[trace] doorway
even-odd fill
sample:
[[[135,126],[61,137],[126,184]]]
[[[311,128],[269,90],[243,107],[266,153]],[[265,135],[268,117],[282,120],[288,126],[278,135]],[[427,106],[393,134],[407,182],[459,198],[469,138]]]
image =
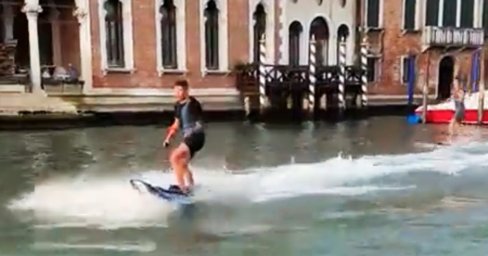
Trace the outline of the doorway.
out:
[[[443,100],[448,99],[451,95],[451,88],[453,83],[454,75],[454,60],[451,56],[447,56],[443,58],[442,58],[439,64],[438,77],[437,99],[439,100]]]

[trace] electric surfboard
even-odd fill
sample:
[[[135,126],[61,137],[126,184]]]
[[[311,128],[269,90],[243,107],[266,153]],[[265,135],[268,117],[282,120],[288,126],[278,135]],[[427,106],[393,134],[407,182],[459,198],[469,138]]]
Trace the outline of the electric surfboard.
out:
[[[191,197],[191,192],[187,194],[180,190],[180,188],[176,185],[171,185],[167,188],[162,187],[150,184],[149,182],[138,179],[130,179],[130,183],[132,187],[140,192],[144,190],[160,199],[162,199],[172,203],[187,205],[193,204]]]

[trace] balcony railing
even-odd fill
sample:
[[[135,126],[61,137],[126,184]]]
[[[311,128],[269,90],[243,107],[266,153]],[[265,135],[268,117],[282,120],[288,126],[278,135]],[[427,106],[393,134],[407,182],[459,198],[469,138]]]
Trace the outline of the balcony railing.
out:
[[[423,41],[424,45],[429,46],[443,46],[466,47],[479,47],[483,45],[484,41],[484,28],[467,28],[445,27],[433,27],[429,26],[424,28],[423,37]]]

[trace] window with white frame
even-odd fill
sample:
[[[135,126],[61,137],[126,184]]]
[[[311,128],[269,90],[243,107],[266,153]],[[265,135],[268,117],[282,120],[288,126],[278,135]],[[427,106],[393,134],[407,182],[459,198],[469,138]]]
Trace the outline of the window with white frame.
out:
[[[200,12],[201,54],[202,71],[205,73],[219,71],[223,72],[228,71],[228,52],[227,12],[227,0],[200,0]]]
[[[440,3],[439,0],[426,0],[426,6],[425,11],[426,9],[425,18],[425,25],[428,26],[438,26],[439,18]]]
[[[426,26],[458,27],[467,28],[471,28],[475,26],[474,22],[475,20],[475,12],[477,11],[475,7],[475,0],[426,0],[425,17],[425,22]]]
[[[366,0],[366,27],[371,28],[380,28],[381,26],[381,1],[383,0]]]
[[[406,31],[412,31],[417,29],[417,0],[403,0],[403,29]]]
[[[156,0],[156,30],[157,60],[158,70],[161,72],[175,70],[184,71],[186,68],[186,56],[185,15],[185,0]]]
[[[475,2],[475,0],[464,0],[462,1],[461,2],[461,6],[460,23],[460,27],[466,28],[470,28],[474,27],[474,13],[476,8],[474,8]]]
[[[445,27],[456,27],[457,13],[457,0],[444,0],[443,6],[442,21],[442,26]]]
[[[376,82],[379,76],[379,74],[378,70],[380,69],[379,64],[379,57],[377,56],[368,56],[367,59],[367,81],[370,82]]]
[[[128,71],[133,69],[133,46],[132,25],[131,0],[99,0],[100,39],[102,68],[105,72],[112,70],[126,70]]]

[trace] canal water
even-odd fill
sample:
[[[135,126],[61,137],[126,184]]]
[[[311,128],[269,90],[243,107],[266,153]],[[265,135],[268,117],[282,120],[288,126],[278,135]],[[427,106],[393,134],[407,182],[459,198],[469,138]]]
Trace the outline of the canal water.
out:
[[[408,125],[403,117],[380,117],[358,121],[346,121],[338,124],[322,123],[294,125],[266,125],[241,122],[208,124],[207,146],[196,157],[192,165],[199,188],[194,207],[183,209],[133,190],[128,183],[129,178],[140,177],[162,185],[173,183],[167,160],[168,152],[161,144],[165,126],[126,126],[48,131],[0,132],[0,255],[308,255],[485,255],[488,249],[488,128],[466,127],[460,135],[447,137],[445,125]]]

